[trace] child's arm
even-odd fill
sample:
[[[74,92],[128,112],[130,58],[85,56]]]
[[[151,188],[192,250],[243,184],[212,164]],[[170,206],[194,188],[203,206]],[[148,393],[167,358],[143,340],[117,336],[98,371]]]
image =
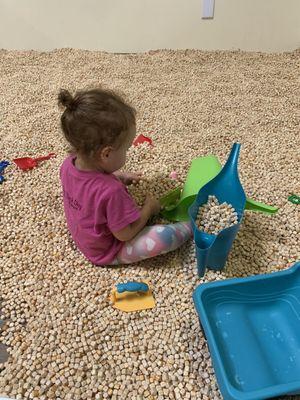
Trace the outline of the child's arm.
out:
[[[139,219],[117,232],[112,232],[115,237],[122,242],[129,241],[135,237],[144,227],[151,216],[159,213],[161,207],[159,201],[153,197],[147,196],[145,203],[141,210],[141,215]]]

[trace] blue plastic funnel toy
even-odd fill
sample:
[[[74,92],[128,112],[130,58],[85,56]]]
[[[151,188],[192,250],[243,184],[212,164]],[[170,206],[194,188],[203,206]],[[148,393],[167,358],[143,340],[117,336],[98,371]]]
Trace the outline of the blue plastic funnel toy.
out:
[[[206,268],[216,270],[220,270],[224,267],[233,242],[238,231],[243,217],[246,201],[246,196],[243,188],[240,182],[238,172],[238,160],[241,145],[238,143],[234,143],[227,161],[218,175],[201,188],[194,202],[189,209],[189,214],[192,224],[196,249],[197,264],[199,276],[204,276]],[[238,215],[238,224],[225,229],[219,232],[218,235],[209,234],[199,230],[195,222],[198,213],[199,207],[206,203],[209,195],[214,195],[218,199],[220,203],[226,202],[233,206]]]

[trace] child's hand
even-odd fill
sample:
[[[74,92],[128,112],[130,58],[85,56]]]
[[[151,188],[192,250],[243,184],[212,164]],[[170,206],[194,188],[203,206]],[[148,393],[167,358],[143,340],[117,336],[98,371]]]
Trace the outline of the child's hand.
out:
[[[114,174],[126,185],[135,184],[139,182],[142,178],[142,173],[140,172],[136,173],[124,172],[118,172]]]
[[[144,206],[149,208],[151,215],[155,215],[159,213],[161,209],[161,205],[159,201],[155,198],[149,195],[147,195]]]

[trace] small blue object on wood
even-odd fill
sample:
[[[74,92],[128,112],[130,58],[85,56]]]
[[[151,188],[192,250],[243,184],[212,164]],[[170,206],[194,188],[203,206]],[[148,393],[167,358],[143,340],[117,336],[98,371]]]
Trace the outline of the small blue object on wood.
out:
[[[0,162],[0,184],[4,182],[5,180],[4,176],[2,175],[5,169],[8,165],[9,165],[11,164],[7,161],[4,160]]]
[[[147,292],[149,289],[148,285],[142,282],[138,282],[132,281],[130,282],[117,284],[116,287],[118,293],[122,293],[127,291],[130,292],[136,292],[138,291]]]

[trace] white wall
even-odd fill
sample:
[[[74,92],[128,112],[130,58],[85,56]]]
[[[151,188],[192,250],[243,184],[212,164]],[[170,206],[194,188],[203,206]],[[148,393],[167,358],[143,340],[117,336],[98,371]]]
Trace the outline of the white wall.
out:
[[[163,48],[180,49],[192,48],[213,50],[220,49],[236,49],[273,52],[293,50],[300,47],[300,0],[215,0],[215,14],[212,20],[202,20],[202,0],[0,0],[0,48],[11,49],[25,49],[50,50],[55,48],[68,47],[116,52],[137,52]]]

